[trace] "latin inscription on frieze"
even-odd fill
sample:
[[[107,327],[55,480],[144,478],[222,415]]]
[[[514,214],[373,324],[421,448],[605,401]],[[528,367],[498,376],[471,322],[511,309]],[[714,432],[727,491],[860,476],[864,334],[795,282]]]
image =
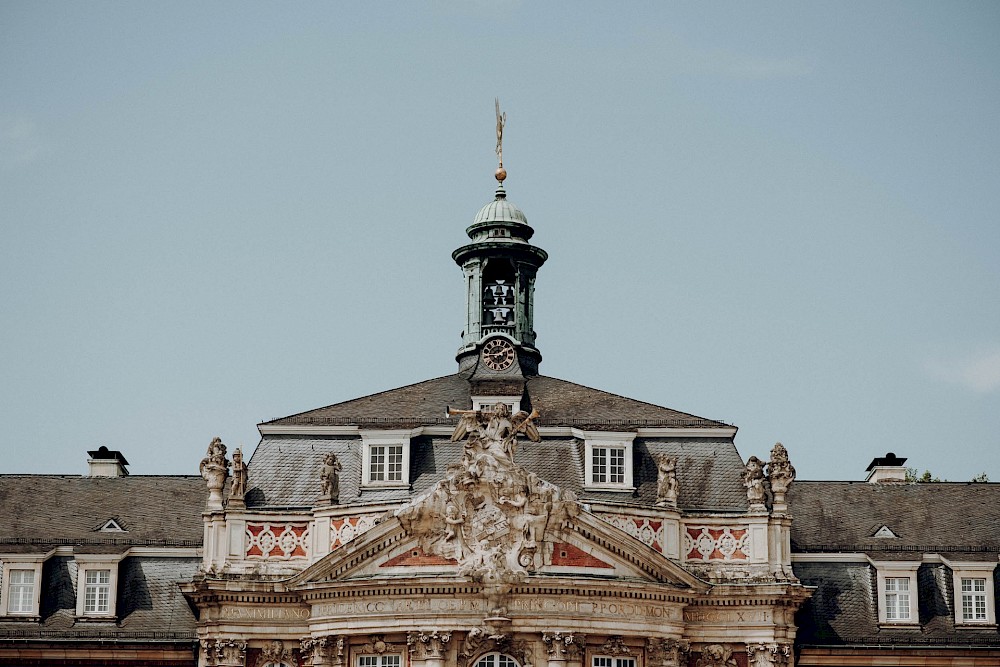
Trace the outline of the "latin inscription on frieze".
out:
[[[682,611],[676,607],[641,601],[617,600],[590,600],[584,601],[569,599],[537,597],[525,597],[509,600],[508,610],[511,615],[553,615],[680,620]],[[414,599],[359,600],[327,603],[321,603],[314,606],[313,618],[322,618],[357,615],[415,613],[463,612],[482,613],[488,611],[484,600],[475,598],[455,599],[423,598]]]
[[[310,619],[310,609],[299,608],[271,607],[262,605],[253,607],[231,606],[224,606],[221,610],[221,618],[225,620],[252,621],[280,621],[295,622]]]
[[[742,623],[755,624],[772,622],[772,612],[768,610],[729,610],[707,609],[686,609],[683,614],[684,621],[691,623],[716,623],[735,624]]]

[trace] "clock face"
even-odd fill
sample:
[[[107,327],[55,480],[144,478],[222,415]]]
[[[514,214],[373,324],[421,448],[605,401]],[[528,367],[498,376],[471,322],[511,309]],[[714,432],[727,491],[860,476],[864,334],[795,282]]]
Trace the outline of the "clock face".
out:
[[[482,358],[487,367],[493,370],[498,371],[506,370],[513,364],[515,356],[515,351],[512,345],[504,339],[494,339],[487,342],[482,349]]]

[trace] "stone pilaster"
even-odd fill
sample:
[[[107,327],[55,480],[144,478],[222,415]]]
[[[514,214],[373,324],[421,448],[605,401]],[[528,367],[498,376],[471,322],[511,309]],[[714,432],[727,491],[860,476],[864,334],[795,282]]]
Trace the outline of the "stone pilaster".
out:
[[[307,637],[300,640],[300,653],[305,667],[340,667],[344,665],[345,642],[343,637],[333,635],[316,637]]]
[[[574,635],[570,632],[555,631],[550,633],[548,632],[543,633],[542,638],[545,645],[548,658],[548,667],[566,667],[570,650],[574,645]]]
[[[566,667],[583,667],[583,662],[585,658],[586,636],[582,634],[574,634],[571,643],[566,646]]]
[[[794,660],[791,646],[787,644],[767,643],[747,643],[747,649],[748,663],[750,667],[791,667]]]
[[[245,667],[247,642],[233,638],[219,638],[219,639],[203,641],[202,644],[207,665],[214,667]]]
[[[410,657],[410,666],[415,667],[445,667],[445,652],[451,639],[451,633],[434,630],[430,633],[423,631],[413,631],[407,634],[407,644]]]

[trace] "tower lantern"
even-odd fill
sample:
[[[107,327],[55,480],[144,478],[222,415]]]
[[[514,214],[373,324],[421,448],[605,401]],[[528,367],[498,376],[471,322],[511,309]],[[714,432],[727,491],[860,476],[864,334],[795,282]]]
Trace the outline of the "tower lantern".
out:
[[[457,358],[462,369],[480,365],[484,370],[496,373],[535,375],[541,358],[536,346],[533,325],[533,294],[537,269],[548,259],[545,251],[528,243],[535,231],[528,225],[525,214],[507,199],[503,182],[507,176],[502,157],[502,138],[506,115],[501,114],[497,103],[497,153],[499,165],[494,175],[499,182],[494,200],[482,207],[466,231],[472,242],[455,250],[452,257],[463,270],[466,284],[466,321]]]

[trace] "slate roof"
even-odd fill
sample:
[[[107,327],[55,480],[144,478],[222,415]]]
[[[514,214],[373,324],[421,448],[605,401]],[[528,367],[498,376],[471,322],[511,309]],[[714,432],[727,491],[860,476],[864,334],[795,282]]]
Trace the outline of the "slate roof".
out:
[[[619,430],[644,426],[699,428],[715,428],[729,426],[723,423],[554,378],[543,376],[528,376],[522,408],[538,410],[541,415],[536,423],[543,426],[574,426],[590,430]],[[271,425],[335,425],[354,424],[378,427],[453,424],[455,420],[444,417],[445,406],[466,409],[472,408],[468,373],[456,373],[266,422]]]
[[[997,627],[987,628],[963,626],[957,629],[954,620],[954,600],[951,571],[943,564],[924,563],[917,572],[918,613],[919,627],[903,628],[879,625],[877,611],[875,569],[865,563],[793,563],[793,571],[804,585],[817,587],[812,596],[795,615],[798,628],[796,643],[801,646],[863,645],[868,646],[930,645],[999,646],[1000,640]],[[995,590],[1000,590],[1000,572],[994,571]]]
[[[585,444],[572,438],[545,438],[540,444],[522,440],[515,461],[549,482],[577,493],[583,501],[606,501],[649,506],[655,502],[657,472],[651,453],[667,453],[678,456],[679,505],[686,510],[746,511],[746,494],[740,480],[744,465],[731,440],[723,439],[676,438],[637,439],[634,445],[634,493],[583,491]],[[326,436],[268,436],[263,437],[249,464],[247,504],[250,509],[300,507],[312,507],[317,500],[323,455],[333,451],[341,463],[340,504],[404,501],[427,490],[444,477],[447,466],[461,459],[463,443],[453,443],[446,437],[416,437],[411,442],[411,490],[373,490],[360,488],[362,445],[361,438]]]
[[[936,553],[966,560],[985,559],[995,561],[1000,550],[1000,483],[952,483],[876,484],[861,482],[797,481],[789,489],[788,500],[793,519],[791,530],[792,550],[799,552],[864,552],[880,558],[909,558],[919,561],[919,553]],[[887,526],[898,538],[875,538],[871,536],[883,525]]]
[[[45,552],[50,546],[75,545],[80,550],[120,552],[133,545],[160,546],[200,546],[203,538],[202,508],[208,495],[204,480],[199,476],[156,476],[88,477],[65,475],[0,475],[0,504],[5,518],[4,529],[0,537],[0,552]],[[127,532],[101,532],[97,530],[113,517]]]
[[[157,642],[190,642],[195,640],[195,618],[177,584],[193,578],[201,562],[201,558],[125,558],[119,565],[118,599],[116,605],[117,621],[89,621],[85,623],[74,623],[76,602],[75,595],[78,568],[72,557],[57,556],[47,560],[43,567],[43,590],[40,623],[5,620],[0,616],[0,639],[66,639],[89,640],[100,639]]]

